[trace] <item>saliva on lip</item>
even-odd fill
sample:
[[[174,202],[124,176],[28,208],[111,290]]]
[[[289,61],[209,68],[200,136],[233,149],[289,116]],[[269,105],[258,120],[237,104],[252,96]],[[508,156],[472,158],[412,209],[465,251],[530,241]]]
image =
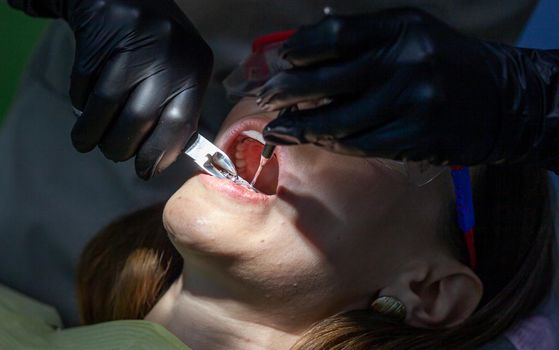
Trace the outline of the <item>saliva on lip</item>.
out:
[[[241,177],[237,175],[234,175],[226,171],[219,169],[217,169],[224,177],[225,178],[229,180],[234,182],[236,184],[242,186],[255,192],[259,193],[259,191],[255,188],[247,181]]]
[[[221,176],[214,174],[213,175],[219,178],[220,177],[232,181],[236,184],[252,190],[258,193],[258,191],[247,181],[241,177],[235,174],[230,173],[221,163],[219,158],[216,159],[217,153],[212,156],[208,154],[208,161],[206,164],[212,168],[213,172],[217,171]],[[234,169],[234,164],[233,167]],[[236,173],[236,168],[235,171]]]

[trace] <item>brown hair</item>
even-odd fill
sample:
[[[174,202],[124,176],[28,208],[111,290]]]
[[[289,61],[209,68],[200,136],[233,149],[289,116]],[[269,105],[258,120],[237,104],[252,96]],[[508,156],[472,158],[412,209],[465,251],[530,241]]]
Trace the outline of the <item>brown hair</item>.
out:
[[[113,320],[132,319],[143,319],[163,294],[178,277],[182,271],[182,258],[170,242],[163,227],[162,221],[163,203],[133,213],[113,222],[96,235],[94,239],[85,247],[78,264],[77,273],[77,295],[82,323],[89,324]]]
[[[476,248],[479,262],[476,272],[484,284],[484,296],[477,310],[462,324],[446,329],[420,329],[387,319],[366,310],[356,310],[332,316],[315,324],[293,345],[293,350],[316,350],[321,349],[342,350],[473,349],[497,336],[533,311],[549,292],[552,284],[554,261],[554,235],[547,173],[541,169],[523,166],[487,166],[480,169],[474,182],[474,202],[476,218]],[[177,277],[182,267],[182,261],[169,242],[162,226],[160,208],[135,213],[110,226],[92,241],[83,254],[79,271],[79,291],[82,317],[87,323],[126,318],[142,318]],[[467,261],[466,251],[460,232],[456,228],[446,235],[449,246],[458,246],[459,260]],[[139,248],[153,249],[149,262],[132,258]],[[122,304],[135,304],[129,310]],[[447,226],[456,226],[454,218]]]

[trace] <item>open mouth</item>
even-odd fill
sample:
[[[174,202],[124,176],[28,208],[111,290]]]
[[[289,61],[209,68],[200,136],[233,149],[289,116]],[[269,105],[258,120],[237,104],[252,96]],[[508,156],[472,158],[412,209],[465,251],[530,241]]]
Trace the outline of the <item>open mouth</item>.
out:
[[[268,121],[251,119],[243,121],[234,125],[225,136],[225,144],[223,149],[234,163],[239,176],[251,183],[259,167],[261,154],[264,147],[263,139],[261,135],[261,130]],[[279,173],[279,164],[278,157],[274,154],[270,159],[260,174],[254,186],[260,192],[267,195],[273,195],[277,192]]]

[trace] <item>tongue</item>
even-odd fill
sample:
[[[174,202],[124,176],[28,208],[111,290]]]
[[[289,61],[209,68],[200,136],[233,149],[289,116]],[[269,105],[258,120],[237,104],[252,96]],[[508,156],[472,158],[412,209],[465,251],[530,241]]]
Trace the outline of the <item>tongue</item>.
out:
[[[254,187],[264,193],[270,195],[276,193],[278,177],[278,165],[277,160],[274,155],[268,162],[262,171]],[[261,153],[263,148],[263,145],[257,141],[247,140],[244,152],[244,156],[246,163],[245,171],[240,175],[250,182],[253,178],[259,166]]]

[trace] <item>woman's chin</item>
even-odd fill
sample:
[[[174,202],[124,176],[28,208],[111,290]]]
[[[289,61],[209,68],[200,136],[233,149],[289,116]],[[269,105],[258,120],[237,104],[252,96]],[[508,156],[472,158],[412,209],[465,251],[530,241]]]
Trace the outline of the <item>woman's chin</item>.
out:
[[[214,181],[212,178],[201,180],[201,174],[190,179],[167,201],[163,215],[163,221],[166,229],[171,239],[179,251],[183,248],[202,253],[216,253],[221,254],[226,252],[235,253],[240,242],[248,240],[255,236],[256,232],[263,231],[261,220],[266,216],[257,209],[266,207],[266,199],[255,193],[256,197],[233,188],[222,188],[230,185],[219,182],[224,180]],[[259,230],[254,229],[259,226]]]

